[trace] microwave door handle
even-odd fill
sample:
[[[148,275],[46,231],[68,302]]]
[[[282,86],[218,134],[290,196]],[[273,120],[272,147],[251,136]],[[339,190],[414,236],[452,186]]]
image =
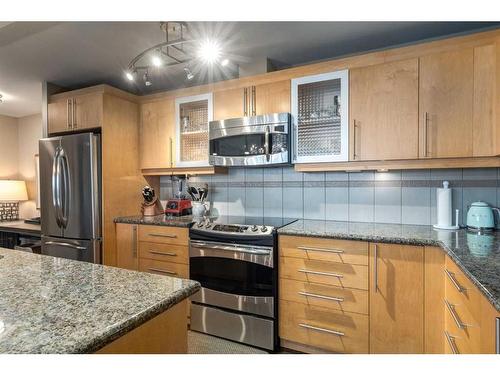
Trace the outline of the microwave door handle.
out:
[[[265,143],[266,161],[269,162],[270,160],[270,127],[268,126],[266,127],[265,136]]]

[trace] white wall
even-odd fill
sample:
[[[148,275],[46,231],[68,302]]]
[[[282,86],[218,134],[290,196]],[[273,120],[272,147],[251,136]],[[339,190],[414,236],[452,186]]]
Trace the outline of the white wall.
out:
[[[18,178],[18,136],[17,119],[12,117],[0,115],[0,179],[13,179]]]
[[[0,179],[17,179],[26,180],[29,201],[20,203],[20,218],[28,218],[39,216],[39,212],[36,208],[36,180],[35,155],[38,154],[38,141],[42,136],[42,114],[38,114],[19,118],[16,118],[0,115]]]
[[[42,118],[41,114],[37,114],[17,119],[18,133],[18,175],[19,179],[26,180],[29,201],[20,203],[20,217],[25,218],[35,217],[40,215],[36,207],[36,178],[35,155],[38,154],[38,142],[42,135]]]

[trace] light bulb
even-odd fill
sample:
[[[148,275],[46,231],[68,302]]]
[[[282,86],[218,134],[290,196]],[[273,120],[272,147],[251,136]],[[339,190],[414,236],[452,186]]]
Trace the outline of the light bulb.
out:
[[[223,59],[221,62],[221,66],[225,67],[226,66],[228,65],[230,61],[228,60],[230,59],[225,58],[227,59]]]
[[[134,79],[134,75],[130,72],[126,72],[126,77],[129,81],[133,81]]]
[[[208,64],[211,64],[217,61],[219,57],[221,52],[220,47],[217,42],[213,41],[207,39],[202,43],[198,52],[198,57],[203,61]]]
[[[162,65],[162,61],[159,56],[155,55],[154,57],[153,55],[152,61],[153,65],[158,67]]]

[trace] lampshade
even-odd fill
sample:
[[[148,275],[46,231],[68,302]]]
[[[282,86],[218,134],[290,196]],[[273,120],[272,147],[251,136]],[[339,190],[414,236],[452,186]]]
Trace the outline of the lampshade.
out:
[[[0,201],[6,201],[15,202],[28,200],[27,191],[25,181],[19,180],[0,180]]]

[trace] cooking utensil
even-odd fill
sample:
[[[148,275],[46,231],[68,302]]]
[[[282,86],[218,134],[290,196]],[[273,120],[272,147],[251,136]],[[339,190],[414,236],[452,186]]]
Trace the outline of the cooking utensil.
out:
[[[145,186],[142,191],[142,193],[144,200],[148,203],[149,203],[153,202],[155,195],[154,189],[153,188],[149,186]]]
[[[193,199],[193,200],[198,201],[200,200],[200,198],[199,194],[198,189],[192,186],[191,185],[188,189],[188,192]]]

